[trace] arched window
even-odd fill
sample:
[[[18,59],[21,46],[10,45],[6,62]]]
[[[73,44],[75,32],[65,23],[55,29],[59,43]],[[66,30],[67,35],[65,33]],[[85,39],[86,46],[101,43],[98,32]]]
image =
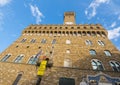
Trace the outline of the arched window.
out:
[[[101,36],[101,35],[99,31],[97,33],[98,38],[99,37]]]
[[[87,35],[87,36],[91,36],[91,34],[88,30]]]
[[[21,54],[18,56],[17,57],[14,61],[16,63],[20,63],[22,60],[24,56],[25,55]]]
[[[105,32],[102,32],[102,36],[105,37],[106,37],[106,36]]]
[[[87,40],[85,41],[86,45],[92,45],[92,41],[91,40]]]
[[[86,32],[84,30],[82,33],[82,36],[86,36]]]
[[[36,64],[36,62],[38,58],[37,59],[36,55],[34,55],[29,59],[28,64]]]
[[[77,32],[75,30],[73,33],[73,36],[77,36]]]
[[[46,39],[42,39],[41,42],[41,43],[45,44],[43,43],[46,43]]]
[[[21,40],[21,43],[25,42],[27,39],[25,38]]]
[[[78,36],[81,36],[81,31],[78,31]]]
[[[52,42],[52,44],[55,44],[56,43],[56,39],[53,39]]]
[[[110,51],[106,50],[104,52],[106,56],[111,56],[111,55]]]
[[[104,70],[103,66],[101,62],[102,61],[96,60],[98,59],[93,59],[91,62],[93,69],[94,70]]]
[[[4,56],[1,61],[6,62],[4,61],[8,61],[7,60],[11,55],[12,54],[8,54]]]
[[[34,43],[35,43],[36,39],[33,39],[29,42]]]
[[[119,72],[120,70],[120,63],[115,61],[110,61],[110,63],[109,61],[110,65],[113,69],[115,71]]]
[[[89,51],[90,55],[95,56],[96,55],[96,51],[92,49]]]
[[[104,46],[105,45],[103,41],[99,40],[98,39],[98,44]]]
[[[61,31],[58,31],[58,35],[61,35]]]

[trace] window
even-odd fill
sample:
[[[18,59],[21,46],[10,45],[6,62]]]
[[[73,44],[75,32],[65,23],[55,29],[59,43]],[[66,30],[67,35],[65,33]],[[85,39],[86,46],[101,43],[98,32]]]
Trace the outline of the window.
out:
[[[14,61],[14,62],[19,63],[22,61],[23,55],[22,54],[18,56]]]
[[[106,37],[106,36],[104,32],[102,32],[102,37]]]
[[[96,55],[96,51],[92,49],[88,52],[90,52],[90,55],[95,56]]]
[[[91,32],[93,33],[91,34],[92,36],[96,36],[95,32]]]
[[[101,35],[99,31],[97,33],[98,38],[99,37],[101,36]]]
[[[4,61],[8,61],[7,60],[11,55],[12,54],[8,54],[6,55],[5,55],[1,61],[6,62]]]
[[[34,56],[37,56],[35,55],[33,56],[29,59],[28,64],[36,64],[36,62],[38,58]]]
[[[41,43],[44,43],[42,44],[46,43],[46,39],[42,39]]]
[[[92,41],[91,40],[87,40],[85,41],[86,45],[92,45]]]
[[[110,61],[110,65],[113,69],[115,71],[119,72],[120,70],[120,64],[118,62],[114,61]]]
[[[25,38],[23,39],[22,39],[21,43],[25,42],[27,39]]]
[[[65,59],[64,62],[64,67],[72,67],[72,63],[71,59]]]
[[[111,55],[110,51],[106,50],[104,52],[106,56],[111,56]]]
[[[35,43],[36,39],[33,39],[29,42],[34,43]]]
[[[12,85],[17,85],[22,76],[22,73],[21,73],[19,74],[18,74],[15,80]]]
[[[89,32],[87,32],[87,36],[91,36],[91,33]]]
[[[105,45],[103,41],[99,40],[98,39],[98,44],[102,46],[104,46]]]
[[[71,41],[70,40],[66,40],[66,44],[71,44]]]
[[[67,49],[66,52],[68,54],[70,54],[70,49]]]
[[[86,36],[86,32],[82,32],[82,36]]]
[[[56,39],[53,39],[52,44],[55,44],[56,43]]]
[[[95,59],[93,59],[91,63],[93,68],[93,70],[104,70],[104,69],[101,62],[99,60]]]

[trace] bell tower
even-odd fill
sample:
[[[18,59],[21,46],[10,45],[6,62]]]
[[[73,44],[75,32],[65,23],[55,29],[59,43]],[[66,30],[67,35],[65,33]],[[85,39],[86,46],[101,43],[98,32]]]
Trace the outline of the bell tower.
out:
[[[65,12],[64,15],[64,24],[71,25],[76,24],[75,21],[75,13],[73,12]]]

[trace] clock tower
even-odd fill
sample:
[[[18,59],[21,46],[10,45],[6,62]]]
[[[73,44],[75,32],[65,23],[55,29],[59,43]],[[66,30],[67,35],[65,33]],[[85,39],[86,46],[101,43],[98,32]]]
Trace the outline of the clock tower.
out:
[[[73,12],[65,12],[64,15],[64,24],[71,25],[76,24],[75,21],[75,13]]]

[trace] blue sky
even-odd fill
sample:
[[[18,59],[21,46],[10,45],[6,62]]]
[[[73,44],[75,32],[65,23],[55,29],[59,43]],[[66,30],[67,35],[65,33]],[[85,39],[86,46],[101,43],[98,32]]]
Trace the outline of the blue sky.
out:
[[[22,30],[26,27],[31,24],[63,24],[63,13],[67,11],[74,11],[76,14],[76,23],[79,24],[89,24],[93,23],[94,24],[98,23],[102,24],[104,28],[108,31],[109,34],[108,35],[109,38],[118,49],[120,50],[120,0],[0,0],[0,53],[6,49],[11,44],[21,35]]]

